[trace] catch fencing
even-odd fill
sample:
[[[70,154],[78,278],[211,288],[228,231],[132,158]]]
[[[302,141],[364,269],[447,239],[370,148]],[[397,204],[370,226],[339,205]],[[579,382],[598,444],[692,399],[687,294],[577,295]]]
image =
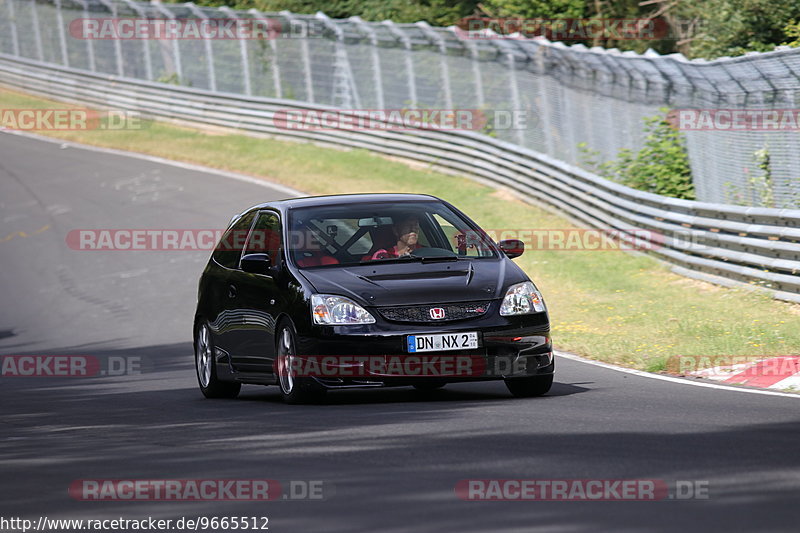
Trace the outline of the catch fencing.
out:
[[[800,105],[800,50],[786,50],[711,61],[687,60],[680,54],[661,56],[651,51],[643,55],[532,39],[502,39],[490,33],[463,31],[456,27],[434,28],[424,23],[365,22],[356,17],[334,21],[323,14],[305,15],[249,11],[127,0],[0,0],[0,53],[115,76],[165,82],[217,92],[293,100],[348,109],[456,109],[517,110],[529,116],[524,128],[494,130],[492,136],[587,169],[587,155],[579,146],[584,143],[601,160],[613,160],[621,148],[638,150],[644,141],[643,118],[659,114],[661,108],[715,110],[796,110]],[[720,128],[684,131],[697,195],[700,201],[769,207],[800,207],[800,134],[797,126],[782,123],[764,128],[725,128],[727,117]],[[81,19],[124,19],[237,21],[244,24],[267,20],[271,38],[165,39],[109,39],[100,34],[88,39]]]

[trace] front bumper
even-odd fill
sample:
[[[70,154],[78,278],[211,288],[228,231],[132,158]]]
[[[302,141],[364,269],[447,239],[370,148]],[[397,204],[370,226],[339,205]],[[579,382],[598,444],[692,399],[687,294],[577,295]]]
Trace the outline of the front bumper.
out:
[[[298,332],[297,351],[300,369],[313,367],[314,371],[306,374],[328,388],[374,387],[413,384],[423,382],[470,382],[554,374],[554,361],[547,313],[540,314],[511,317],[490,316],[476,320],[460,321],[447,324],[407,324],[393,323],[379,319],[375,324],[360,326],[313,326],[302,332]],[[407,353],[407,336],[441,333],[460,333],[473,331],[478,332],[478,347],[474,349],[416,353]]]

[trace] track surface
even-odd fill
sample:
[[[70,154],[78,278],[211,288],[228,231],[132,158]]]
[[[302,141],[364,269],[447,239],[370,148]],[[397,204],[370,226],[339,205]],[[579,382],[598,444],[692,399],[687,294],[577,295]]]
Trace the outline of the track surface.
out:
[[[209,252],[91,252],[71,250],[64,243],[68,231],[83,228],[223,228],[233,213],[285,194],[256,185],[126,157],[0,134],[0,239],[18,231],[26,233],[0,242],[0,354],[88,354],[104,359],[110,356],[140,357],[145,371],[139,375],[85,378],[0,378],[2,425],[0,436],[0,516],[80,518],[214,516],[270,516],[270,531],[473,531],[796,530],[800,482],[800,405],[796,399],[714,390],[658,381],[560,358],[556,383],[547,398],[512,400],[502,383],[456,385],[427,396],[409,388],[335,393],[326,406],[285,406],[275,388],[246,386],[238,401],[209,401],[200,396],[193,370],[190,331],[198,278]],[[323,501],[229,502],[80,502],[68,497],[67,488],[74,479],[233,479],[322,480],[326,489]],[[453,494],[457,480],[470,479],[654,479],[708,482],[708,500],[640,502],[465,502]]]

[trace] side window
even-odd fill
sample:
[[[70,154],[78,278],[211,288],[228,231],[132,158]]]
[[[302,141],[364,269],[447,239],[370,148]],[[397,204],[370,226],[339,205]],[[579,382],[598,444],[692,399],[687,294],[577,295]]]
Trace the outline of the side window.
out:
[[[225,233],[212,254],[213,259],[219,264],[226,268],[233,269],[238,268],[239,259],[246,241],[249,230],[256,213],[249,213],[240,219]]]
[[[360,229],[357,224],[357,220],[349,219],[328,219],[320,221],[320,226],[325,228],[325,232],[336,244],[336,251],[349,242],[354,235],[359,232]],[[362,235],[358,239],[351,243],[347,250],[348,253],[356,255],[362,255],[367,253],[372,245],[372,241],[368,231],[361,231]]]
[[[372,238],[369,232],[365,232],[361,237],[352,244],[348,250],[348,252],[357,256],[361,256],[368,253],[371,248],[373,244]],[[351,230],[354,235],[358,229],[356,224],[356,230]],[[354,221],[354,226],[356,222],[358,221]]]
[[[280,261],[282,249],[281,226],[279,217],[277,213],[272,211],[261,211],[258,216],[245,246],[244,255],[255,253],[268,253],[273,263],[277,265]]]
[[[458,235],[461,233],[455,228],[451,222],[446,220],[438,214],[433,214],[434,219],[445,236],[449,245],[451,251],[459,246]]]
[[[462,256],[473,257],[478,257],[491,256],[492,252],[486,246],[482,241],[477,233],[470,230],[463,232],[458,230],[453,223],[447,220],[438,214],[434,214],[433,217],[439,225],[453,251]]]

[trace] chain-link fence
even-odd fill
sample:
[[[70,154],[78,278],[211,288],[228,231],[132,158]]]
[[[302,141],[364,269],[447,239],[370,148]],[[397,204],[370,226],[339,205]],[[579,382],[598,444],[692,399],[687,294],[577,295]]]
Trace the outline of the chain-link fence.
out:
[[[689,61],[679,55],[635,54],[532,40],[477,38],[453,28],[433,28],[424,23],[365,22],[357,18],[333,21],[320,13],[315,16],[199,7],[191,4],[140,3],[129,0],[0,0],[0,53],[114,75],[190,86],[214,91],[303,101],[349,109],[460,109],[515,110],[529,117],[525,128],[494,129],[492,135],[573,164],[584,165],[583,142],[603,160],[613,160],[621,148],[640,149],[644,141],[643,118],[659,114],[659,108],[708,110],[703,123],[695,113],[685,133],[698,200],[770,207],[800,207],[800,127],[790,122],[800,104],[800,49],[711,61]],[[228,21],[252,28],[265,23],[267,39],[217,33],[215,38],[160,38],[120,37],[120,19],[160,21],[183,20]],[[732,110],[762,110],[777,114],[748,121],[741,128],[730,125]]]

